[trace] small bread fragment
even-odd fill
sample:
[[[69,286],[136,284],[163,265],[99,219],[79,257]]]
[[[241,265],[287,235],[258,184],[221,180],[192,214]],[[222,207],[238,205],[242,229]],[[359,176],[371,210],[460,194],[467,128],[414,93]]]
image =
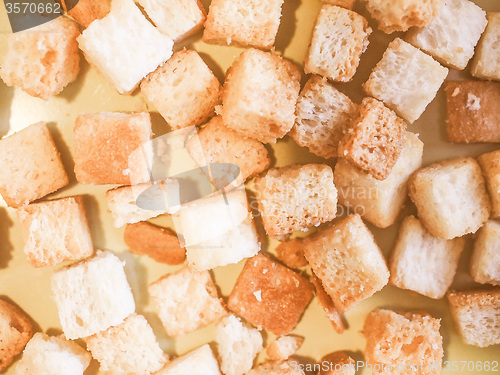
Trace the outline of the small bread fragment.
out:
[[[287,359],[294,354],[295,354],[302,344],[305,338],[299,336],[293,335],[287,336],[281,336],[277,338],[267,347],[266,351],[269,358],[274,361],[286,360]]]
[[[354,375],[356,371],[355,361],[348,355],[342,351],[336,351],[328,354],[321,359],[320,364],[326,364],[327,369],[322,369],[317,375]]]
[[[500,149],[495,151],[483,154],[477,157],[477,160],[481,168],[489,195],[492,207],[491,214],[491,218],[495,219],[500,218]]]
[[[466,291],[458,292],[451,292],[447,295],[451,312],[455,322],[456,327],[464,343],[480,347],[486,347],[492,345],[500,344],[500,288],[489,290]]]
[[[338,6],[328,5],[324,4],[321,8],[317,17],[308,51],[304,63],[304,71],[307,73],[312,73],[327,77],[334,81],[347,82],[351,81],[358,67],[361,55],[366,49],[369,43],[368,38],[372,31],[364,17],[355,12]]]
[[[335,306],[331,298],[325,290],[322,283],[320,279],[313,274],[310,279],[313,284],[315,288],[316,295],[322,307],[325,312],[327,317],[330,321],[333,327],[338,334],[342,334],[346,328],[344,324],[343,318]]]
[[[190,352],[179,357],[169,363],[154,375],[183,375],[187,374],[192,375],[221,375],[221,374],[217,360],[214,355],[212,350],[208,344],[206,344],[196,349],[195,349]]]
[[[244,375],[305,375],[305,374],[298,361],[294,360],[288,360],[284,361],[269,361],[259,365],[250,371]]]
[[[470,261],[470,273],[476,282],[484,284],[486,283],[500,286],[500,223],[496,221],[488,221],[479,230],[474,242],[474,246]]]
[[[275,248],[277,258],[282,262],[288,267],[294,269],[305,267],[308,263],[304,256],[303,251],[303,238],[296,238],[282,242]]]
[[[72,0],[58,0],[60,1],[65,12],[73,18],[85,28],[89,26],[94,20],[104,18],[109,12],[111,8],[111,0],[80,0],[76,1]],[[71,8],[68,11],[68,6]]]
[[[485,30],[480,39],[477,45],[475,54],[472,60],[471,69],[471,74],[475,77],[486,80],[493,80],[500,81],[500,50],[498,41],[500,37],[500,12],[488,12],[486,16],[488,23]]]

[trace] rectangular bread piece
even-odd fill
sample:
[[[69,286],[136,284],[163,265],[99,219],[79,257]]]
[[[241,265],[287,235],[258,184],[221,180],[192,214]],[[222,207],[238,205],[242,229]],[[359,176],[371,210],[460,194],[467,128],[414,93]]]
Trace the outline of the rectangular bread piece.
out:
[[[221,374],[217,360],[209,344],[206,344],[200,347],[180,356],[169,363],[154,375],[183,375],[187,374],[192,375],[221,375]]]
[[[491,218],[496,219],[500,218],[500,150],[496,150],[488,153],[482,154],[476,158],[481,168],[485,181],[488,192],[490,197],[492,209],[491,214]]]
[[[500,81],[500,43],[498,42],[500,39],[500,12],[490,12],[486,15],[488,22],[486,28],[476,48],[476,52],[473,58],[471,68],[471,74],[475,77],[482,79]]]
[[[78,0],[77,2],[73,0],[58,0],[60,1],[65,12],[67,13],[85,28],[89,26],[93,21],[97,19],[101,19],[106,16],[109,12],[111,8],[111,0]]]
[[[475,281],[482,284],[491,284],[500,286],[500,222],[491,220],[484,224],[482,228],[480,228],[474,242],[473,251],[470,260],[470,273]]]

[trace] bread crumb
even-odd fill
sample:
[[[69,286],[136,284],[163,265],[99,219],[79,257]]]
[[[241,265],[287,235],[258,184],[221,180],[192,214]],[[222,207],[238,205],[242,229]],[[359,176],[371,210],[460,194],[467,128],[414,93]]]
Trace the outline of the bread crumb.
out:
[[[481,109],[480,100],[480,98],[471,93],[468,93],[467,96],[467,100],[466,107],[470,109],[471,110],[476,111]],[[456,91],[458,88],[454,90]]]
[[[261,290],[259,290],[252,293],[254,294],[254,295],[257,300],[257,301],[262,302]]]
[[[122,173],[124,176],[128,176],[130,173],[130,169],[128,168],[124,170],[123,169]]]
[[[460,91],[460,88],[458,87],[456,87],[452,94],[452,97],[454,97],[458,95]]]

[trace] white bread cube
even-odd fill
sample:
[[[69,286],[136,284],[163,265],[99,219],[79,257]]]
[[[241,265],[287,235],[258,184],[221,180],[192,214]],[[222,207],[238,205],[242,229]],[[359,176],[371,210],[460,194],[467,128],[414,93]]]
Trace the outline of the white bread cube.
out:
[[[474,246],[470,261],[470,273],[476,282],[484,284],[485,283],[496,285],[500,285],[500,223],[496,221],[487,221],[484,225],[478,232],[474,242]]]
[[[294,354],[295,354],[302,344],[304,340],[303,337],[292,335],[287,336],[281,336],[277,338],[267,347],[266,351],[269,358],[274,361],[285,360]]]
[[[13,372],[14,375],[28,375],[39,374],[62,375],[83,375],[90,363],[91,359],[91,354],[74,342],[67,340],[62,337],[51,337],[42,333],[36,333],[26,346],[21,359],[17,364]]]
[[[359,64],[361,54],[365,51],[369,44],[368,37],[372,31],[364,17],[350,10],[336,6],[330,5],[323,5],[320,10],[313,31],[312,37],[304,63],[304,71],[307,73],[312,73],[327,77],[334,81],[346,82],[351,81]]]
[[[396,38],[389,45],[383,56],[370,75],[368,81],[364,83],[363,88],[368,95],[384,102],[386,106],[392,109],[401,117],[411,123],[418,119],[428,105],[434,98],[448,73],[448,69],[442,66],[430,56],[400,39]]]
[[[408,183],[410,197],[416,206],[419,218],[428,231],[433,235],[445,239],[452,239],[470,233],[475,233],[488,219],[490,215],[490,203],[481,170],[475,159],[471,158],[456,158],[435,163],[416,171],[411,177]]]
[[[69,184],[69,180],[64,168],[58,151],[46,123],[39,122],[0,140],[0,193],[9,207],[17,207],[28,204]]]
[[[185,374],[194,375],[221,375],[221,374],[217,360],[214,355],[212,350],[208,344],[206,344],[192,351],[177,358],[168,364],[154,375],[187,375]]]
[[[245,375],[305,375],[300,363],[296,360],[289,360],[287,361],[269,361],[259,365],[254,368]]]
[[[172,53],[173,41],[155,28],[143,15],[133,0],[112,0],[110,13],[102,19],[94,21],[78,38],[79,47],[83,51],[88,62],[109,80],[121,94],[129,93],[134,90],[141,80],[149,73],[153,71],[171,57]]]
[[[477,157],[477,160],[480,166],[484,177],[491,202],[492,210],[491,214],[491,218],[500,218],[500,149],[495,151],[483,154]]]
[[[123,268],[123,262],[110,252],[98,251],[96,255],[88,260],[70,266],[57,271],[52,275],[51,282],[52,293],[56,303],[63,332],[68,339],[75,339],[92,335],[108,328],[119,324],[127,317],[135,311],[135,302]]]
[[[401,225],[390,260],[390,283],[400,288],[411,290],[434,299],[440,299],[444,296],[451,285],[457,269],[459,258],[465,246],[465,238],[456,238],[452,240],[447,240],[435,237],[426,230],[418,219],[413,216],[407,216]]]
[[[104,331],[95,334],[85,339],[88,348],[94,358],[100,362],[100,371],[116,375],[127,375],[132,373],[138,375],[148,375],[159,370],[165,365],[167,358],[160,347],[157,341],[153,331],[147,320],[141,315],[133,313],[117,326],[110,327]]]
[[[75,1],[71,0],[60,0],[61,5],[66,13],[73,18],[85,28],[89,26],[94,20],[103,18],[109,13],[111,6],[111,0],[79,0],[75,5]]]
[[[500,38],[500,12],[488,12],[486,15],[488,23],[484,32],[476,47],[476,51],[471,64],[471,74],[475,77],[487,80],[495,80],[500,81],[500,45],[498,41]]]
[[[465,68],[472,57],[474,53],[474,49],[480,38],[487,24],[486,12],[472,2],[467,0],[447,0],[431,23],[419,29],[411,30],[406,36],[406,40],[413,45],[432,55],[435,59],[447,66],[461,70]]]

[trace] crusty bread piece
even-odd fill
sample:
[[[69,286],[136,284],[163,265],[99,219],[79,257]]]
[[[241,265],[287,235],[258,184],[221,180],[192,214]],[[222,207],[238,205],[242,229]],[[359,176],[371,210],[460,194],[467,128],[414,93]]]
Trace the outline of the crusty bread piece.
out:
[[[352,102],[350,98],[338,90],[328,82],[326,78],[315,75],[311,76],[300,93],[296,107],[296,116],[295,123],[289,134],[300,146],[307,147],[311,153],[327,159],[337,157],[338,153],[337,149],[339,142],[343,135],[351,120],[357,114],[357,105]]]
[[[488,22],[486,28],[477,45],[475,54],[472,60],[471,69],[471,74],[475,77],[482,79],[500,81],[500,46],[498,42],[500,35],[500,12],[488,12],[486,15]]]
[[[400,288],[411,290],[431,298],[438,299],[443,298],[452,283],[457,269],[459,258],[465,246],[465,238],[456,238],[452,240],[447,240],[435,237],[427,231],[418,219],[413,216],[407,216],[401,224],[390,260],[390,283]]]
[[[304,256],[303,251],[303,238],[295,238],[293,239],[284,241],[279,244],[275,249],[277,258],[282,262],[288,267],[294,269],[305,267],[308,263]]]
[[[445,84],[447,111],[446,127],[448,141],[456,143],[495,142],[500,142],[500,108],[497,106],[500,101],[500,83],[492,82],[470,81],[450,81]]]
[[[39,122],[0,140],[0,193],[9,207],[17,207],[25,205],[59,189],[69,184],[68,176],[65,171],[58,151],[48,128],[45,122]]]
[[[67,85],[75,80],[79,72],[79,64],[80,58],[76,39],[80,34],[77,24],[66,17],[58,17],[51,21],[27,30],[10,34],[8,38],[7,52],[3,57],[0,66],[0,77],[9,86],[17,86],[30,95],[46,100],[52,96],[60,93]]]
[[[226,73],[226,79],[223,92],[223,106],[221,114],[225,125],[244,136],[256,139],[264,143],[275,143],[278,138],[282,138],[292,127],[295,119],[294,112],[300,88],[300,80],[301,74],[297,66],[285,59],[272,53],[268,53],[255,49],[244,50],[233,63]]]
[[[115,375],[127,375],[132,373],[136,375],[149,375],[161,369],[165,364],[168,358],[163,352],[158,343],[151,327],[148,322],[143,316],[133,313],[117,326],[110,327],[104,331],[95,334],[86,338],[87,349],[91,352],[93,357],[100,363],[100,371]]]
[[[350,10],[340,7],[326,4],[321,7],[313,30],[312,37],[304,62],[304,71],[307,73],[312,73],[327,77],[334,81],[346,82],[351,81],[359,64],[361,54],[365,51],[369,44],[368,37],[372,31],[364,17]]]
[[[358,0],[320,0],[325,4],[334,5],[342,7],[349,9],[353,9],[357,1]]]
[[[348,130],[340,141],[338,148],[339,156],[344,158],[356,166],[366,171],[379,180],[383,180],[388,177],[399,156],[401,151],[406,127],[406,123],[381,102],[373,98],[368,97],[364,98],[359,108],[359,115],[352,120]]]
[[[267,347],[266,351],[269,358],[274,361],[285,360],[294,354],[295,354],[302,344],[305,338],[299,336],[293,335],[288,336],[281,336],[277,338]]]
[[[88,260],[69,266],[55,272],[51,278],[52,293],[56,303],[63,332],[68,339],[75,339],[91,335],[121,323],[125,318],[135,311],[135,302],[123,268],[123,262],[110,252],[98,251],[96,255]]]
[[[455,322],[456,327],[462,339],[466,344],[481,347],[486,347],[492,345],[500,344],[500,288],[490,290],[467,291],[457,292],[451,292],[447,295],[451,312]]]
[[[475,233],[488,219],[490,215],[490,203],[481,170],[475,159],[469,157],[450,159],[435,163],[416,171],[410,178],[408,185],[410,197],[416,206],[419,218],[428,231],[434,236],[446,239],[452,239],[470,233]]]
[[[79,47],[83,51],[88,62],[92,64],[104,77],[110,81],[121,94],[129,93],[134,90],[142,79],[149,73],[153,71],[171,57],[172,53],[173,41],[154,27],[143,15],[133,0],[112,0],[111,10],[107,16],[100,20],[96,20],[84,30],[82,34],[78,39]]]
[[[213,0],[210,5],[204,32],[203,37],[203,41],[207,43],[236,44],[249,47],[253,47],[268,50],[273,47],[280,22],[283,0]]]
[[[406,40],[413,45],[432,55],[435,59],[447,66],[460,70],[464,69],[474,54],[474,49],[480,38],[487,24],[486,12],[472,2],[467,0],[447,0],[431,23],[419,29],[410,30],[406,36]]]
[[[264,227],[268,235],[275,237],[290,233],[294,231],[301,230],[332,220],[335,216],[337,208],[337,191],[333,182],[333,171],[327,164],[307,164],[305,165],[294,165],[286,167],[270,169],[265,175],[255,181],[259,210],[261,214]]]
[[[343,319],[341,315],[335,306],[332,299],[325,290],[322,283],[320,279],[313,274],[310,279],[313,284],[315,288],[316,295],[322,307],[325,312],[327,317],[330,321],[333,327],[338,334],[342,334],[346,328]]]
[[[289,334],[296,325],[309,302],[313,296],[313,287],[309,281],[301,275],[274,261],[261,253],[247,261],[228,299],[228,308],[254,325],[266,329],[279,336]]]
[[[309,262],[314,273],[322,282],[324,289],[332,299],[335,306],[340,312],[344,312],[381,289],[387,284],[389,277],[389,271],[382,253],[380,249],[375,242],[373,236],[358,214],[353,214],[337,222],[324,227],[305,239],[304,253],[306,258]]]
[[[19,208],[17,212],[22,228],[24,239],[24,252],[29,263],[35,267],[54,265],[69,260],[77,260],[91,256],[93,252],[92,240],[86,216],[83,196],[74,196],[54,200],[35,203]]]
[[[401,117],[411,123],[418,119],[428,105],[434,98],[448,73],[448,69],[442,66],[430,56],[400,39],[396,38],[389,45],[382,58],[370,74],[368,81],[364,83],[363,87],[366,93],[384,102],[386,106],[392,109]]]
[[[206,344],[192,351],[177,358],[168,364],[154,375],[187,375],[185,374],[194,375],[221,375],[221,374],[217,360],[214,355],[212,350],[208,344]]]
[[[73,18],[85,28],[89,26],[93,21],[97,19],[101,19],[106,16],[109,12],[111,8],[111,0],[80,0],[76,1],[72,0],[59,0],[65,12]],[[68,11],[68,6],[72,7]]]
[[[487,221],[479,231],[475,239],[474,246],[470,261],[470,273],[476,282],[481,283],[487,283],[495,285],[500,285],[500,223],[496,221]]]
[[[269,361],[259,365],[247,373],[245,375],[305,375],[305,374],[298,361],[294,360],[288,360],[286,361]]]
[[[339,203],[348,207],[355,212],[362,214],[363,218],[378,227],[383,228],[393,225],[402,209],[407,198],[407,182],[411,174],[422,166],[423,144],[415,133],[405,132],[401,152],[391,172],[385,180],[378,180],[368,173],[354,166],[345,159],[340,158],[335,166],[334,177],[334,183],[338,190]]]
[[[342,351],[336,351],[328,354],[321,359],[320,363],[325,364],[326,369],[322,369],[317,375],[354,375],[356,371],[355,361],[348,355]]]
[[[366,341],[365,355],[367,362],[374,367],[378,364],[381,371],[376,373],[383,375],[399,375],[410,374],[433,375],[441,373],[443,353],[443,342],[440,332],[440,319],[434,318],[427,314],[423,315],[409,312],[400,314],[390,310],[376,309],[367,316],[364,324],[363,331]],[[405,371],[405,364],[414,366],[413,370]]]
[[[489,194],[492,208],[491,213],[491,218],[500,218],[500,149],[489,153],[482,154],[476,158],[480,166],[485,180],[487,189]]]

